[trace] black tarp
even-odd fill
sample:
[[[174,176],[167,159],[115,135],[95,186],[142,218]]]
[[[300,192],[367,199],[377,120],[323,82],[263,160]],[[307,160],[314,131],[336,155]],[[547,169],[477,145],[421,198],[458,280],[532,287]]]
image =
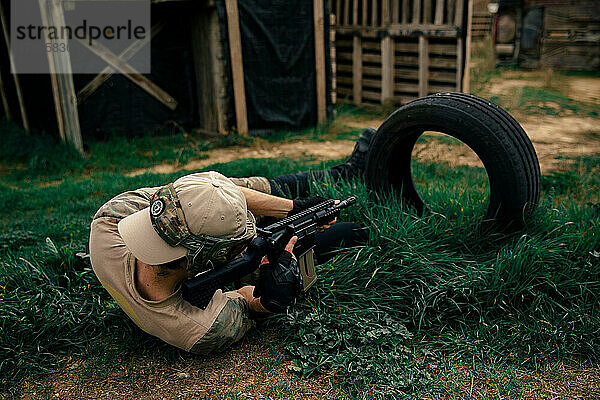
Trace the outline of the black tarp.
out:
[[[240,0],[238,4],[247,111],[248,126],[251,133],[256,134],[282,129],[306,127],[317,124],[316,79],[314,33],[313,0],[284,1],[280,0]],[[230,76],[231,70],[227,29],[227,17],[224,0],[217,0],[223,42]],[[325,1],[324,7],[325,23],[327,102],[328,112],[331,113],[329,44],[328,8]],[[229,125],[235,126],[235,112],[232,79],[229,79],[229,92],[230,106]]]

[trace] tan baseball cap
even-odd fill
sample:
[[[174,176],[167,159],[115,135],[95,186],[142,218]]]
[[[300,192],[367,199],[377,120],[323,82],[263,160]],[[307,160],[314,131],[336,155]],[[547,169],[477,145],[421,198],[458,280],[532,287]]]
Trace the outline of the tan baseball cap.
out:
[[[151,205],[121,220],[118,225],[118,230],[128,248],[138,260],[150,265],[164,264],[186,256],[188,250],[181,245],[172,246],[163,240],[153,225],[151,217],[166,216],[169,230],[175,231],[176,236],[182,228],[181,223],[182,218],[193,235],[207,235],[220,238],[236,238],[247,234],[249,226],[255,229],[254,218],[247,208],[245,197],[240,188],[227,178],[218,172],[211,171],[187,175],[178,179],[172,184],[158,190],[167,192],[173,189],[181,207],[176,208],[176,202],[169,203],[161,199],[152,201]]]

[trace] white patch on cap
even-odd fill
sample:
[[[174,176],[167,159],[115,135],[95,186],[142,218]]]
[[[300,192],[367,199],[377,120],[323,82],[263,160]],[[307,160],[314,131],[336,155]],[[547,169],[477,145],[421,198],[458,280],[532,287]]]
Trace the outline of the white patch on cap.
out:
[[[153,202],[150,209],[151,215],[155,217],[159,216],[163,211],[165,207],[165,203],[162,199],[158,199]]]

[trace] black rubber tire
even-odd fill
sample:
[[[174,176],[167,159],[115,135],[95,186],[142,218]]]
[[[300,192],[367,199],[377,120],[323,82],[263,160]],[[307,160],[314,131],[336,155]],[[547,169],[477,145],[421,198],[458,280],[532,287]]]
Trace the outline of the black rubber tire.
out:
[[[521,225],[524,220],[537,206],[540,194],[540,172],[539,163],[532,143],[518,122],[503,109],[487,100],[476,96],[459,93],[438,93],[411,102],[401,107],[383,122],[371,142],[365,173],[365,180],[371,189],[378,190],[392,188],[402,193],[402,197],[422,213],[425,205],[414,184],[411,172],[411,154],[418,137],[425,131],[437,131],[453,136],[468,145],[480,158],[486,170],[490,185],[490,197],[486,217],[505,224]]]

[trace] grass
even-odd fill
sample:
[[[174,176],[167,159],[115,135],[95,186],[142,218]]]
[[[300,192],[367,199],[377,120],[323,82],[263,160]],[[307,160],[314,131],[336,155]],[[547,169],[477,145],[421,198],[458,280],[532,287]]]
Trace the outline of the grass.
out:
[[[447,373],[447,359],[468,359],[474,367],[488,363],[536,368],[551,360],[599,360],[600,296],[600,177],[597,157],[587,156],[576,160],[573,169],[544,176],[542,203],[523,231],[510,234],[483,234],[477,227],[485,211],[486,179],[482,169],[429,163],[414,163],[415,178],[434,211],[419,218],[395,196],[373,196],[361,184],[321,182],[312,188],[317,194],[339,198],[357,194],[360,203],[341,217],[370,227],[370,239],[366,246],[344,251],[333,261],[319,267],[320,280],[306,301],[299,302],[285,315],[267,321],[276,326],[291,358],[289,368],[307,376],[334,369],[353,398],[373,398],[410,395],[421,396],[431,390],[432,382]],[[72,157],[70,174],[61,173],[61,182],[53,185],[16,183],[24,175],[35,184],[54,179],[61,167],[52,157],[73,153],[59,146],[49,155],[44,169],[26,154],[12,156],[13,165],[29,165],[25,170],[16,168],[0,182],[0,207],[11,212],[0,215],[0,386],[16,395],[22,379],[51,373],[73,356],[86,361],[83,373],[102,379],[101,371],[108,371],[124,362],[151,355],[169,361],[180,357],[179,352],[146,335],[133,326],[97,282],[86,255],[89,224],[96,209],[109,198],[132,187],[164,184],[187,172],[126,177],[119,171],[149,163],[152,158],[167,159],[189,144],[184,134],[172,137],[144,138],[127,145],[118,138],[93,146],[94,153],[88,160]],[[254,159],[209,166],[229,176],[258,175],[272,176],[304,169],[307,165],[298,161]],[[152,143],[163,143],[161,150],[146,157]],[[136,378],[124,372],[124,382]]]

